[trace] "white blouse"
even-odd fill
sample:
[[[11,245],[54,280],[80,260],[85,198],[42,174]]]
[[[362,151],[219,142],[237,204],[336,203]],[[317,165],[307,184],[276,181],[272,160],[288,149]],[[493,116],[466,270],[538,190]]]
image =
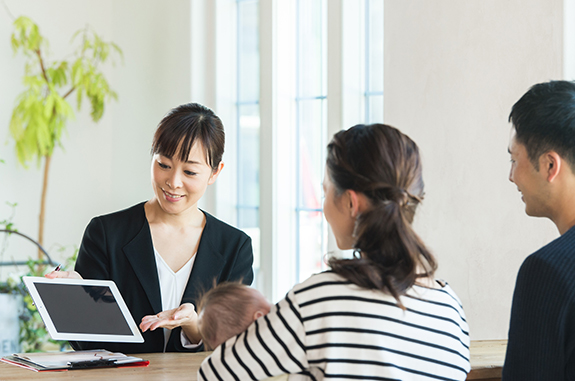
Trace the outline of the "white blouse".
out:
[[[164,260],[154,247],[154,251],[160,287],[160,291],[163,311],[178,308],[181,304],[182,298],[187,284],[196,258],[195,253],[183,267],[176,272],[174,272]],[[166,348],[171,331],[170,329],[164,328],[164,353]],[[192,347],[197,346],[190,343],[182,332],[181,337],[182,344],[186,347]]]

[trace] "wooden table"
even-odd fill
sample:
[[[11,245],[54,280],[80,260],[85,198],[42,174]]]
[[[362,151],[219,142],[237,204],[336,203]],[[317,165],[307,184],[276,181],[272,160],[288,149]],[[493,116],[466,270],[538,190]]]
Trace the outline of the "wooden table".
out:
[[[149,367],[129,368],[108,368],[54,372],[37,372],[4,363],[0,363],[0,381],[19,380],[45,380],[49,381],[66,380],[104,380],[109,381],[116,380],[127,381],[180,380],[197,381],[196,373],[201,363],[208,353],[203,352],[201,353],[151,353],[134,355],[150,361]]]
[[[4,363],[0,363],[0,381],[25,380],[35,380],[56,381],[73,379],[74,380],[96,380],[147,381],[178,380],[197,381],[197,370],[203,360],[209,352],[201,353],[154,353],[135,355],[150,361],[150,366],[143,368],[110,368],[56,372],[43,372],[39,373]],[[506,345],[506,339],[496,341],[474,341],[471,345],[471,360],[472,370],[468,376],[467,380],[480,380],[489,381],[500,380]]]
[[[471,358],[471,367],[472,369],[467,378],[469,380],[500,381],[501,379],[502,368],[504,361],[507,344],[507,340],[490,340],[486,341],[472,341],[470,346]]]

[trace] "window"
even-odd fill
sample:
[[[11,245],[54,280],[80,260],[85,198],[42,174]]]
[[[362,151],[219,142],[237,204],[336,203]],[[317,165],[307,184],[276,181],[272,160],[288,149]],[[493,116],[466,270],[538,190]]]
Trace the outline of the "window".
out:
[[[256,285],[260,266],[259,243],[260,232],[259,227],[259,130],[260,126],[259,107],[259,45],[258,0],[237,0],[236,16],[237,20],[237,42],[236,107],[236,138],[237,150],[236,154],[237,170],[237,201],[236,205],[237,227],[245,231],[252,239],[254,254],[254,268]]]
[[[295,229],[296,233],[295,260],[295,283],[299,282],[320,271],[325,267],[322,259],[326,251],[327,238],[322,209],[322,184],[326,139],[326,74],[325,11],[326,7],[325,0],[297,0],[296,21],[296,91],[295,102],[296,116],[295,120],[296,140],[296,181],[294,190],[297,195],[295,209]]]
[[[217,2],[206,1],[193,4],[194,29],[201,25],[209,40],[193,39],[203,50],[207,60],[196,64],[195,83],[202,83],[207,105],[211,105],[222,118],[226,127],[226,174],[218,179],[211,206],[207,200],[205,205],[214,209],[217,216],[245,231],[253,238],[255,259],[255,286],[274,302],[283,297],[288,290],[314,273],[324,270],[327,255],[340,254],[324,220],[322,209],[322,184],[327,143],[334,133],[357,123],[383,122],[383,0],[222,0]]]
[[[383,123],[383,50],[384,46],[383,41],[383,19],[384,15],[383,4],[383,0],[365,0],[365,79],[365,123]]]

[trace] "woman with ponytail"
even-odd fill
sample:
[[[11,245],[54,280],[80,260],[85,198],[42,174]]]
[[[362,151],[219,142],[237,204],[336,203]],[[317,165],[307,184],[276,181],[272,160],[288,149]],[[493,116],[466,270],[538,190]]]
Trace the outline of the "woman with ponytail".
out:
[[[330,270],[314,275],[294,288],[266,315],[257,320],[243,333],[224,342],[203,363],[198,373],[198,380],[257,380],[286,373],[293,374],[289,379],[321,380],[325,379],[406,380],[465,380],[469,369],[469,334],[464,312],[456,295],[447,284],[433,277],[438,264],[411,226],[418,204],[423,200],[423,178],[418,147],[411,139],[393,127],[381,124],[355,126],[336,134],[329,145],[324,183],[324,214],[341,250],[354,249],[353,259],[329,259]]]

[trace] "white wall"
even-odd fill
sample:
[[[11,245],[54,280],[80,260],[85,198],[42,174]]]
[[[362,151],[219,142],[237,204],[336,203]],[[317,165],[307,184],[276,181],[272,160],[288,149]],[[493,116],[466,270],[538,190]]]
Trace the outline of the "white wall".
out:
[[[507,118],[511,105],[534,83],[562,76],[563,1],[559,0],[466,0],[387,0],[385,6],[385,122],[397,126],[415,139],[422,149],[426,185],[426,199],[416,221],[417,229],[439,259],[439,275],[449,282],[461,298],[469,318],[473,339],[506,338],[512,293],[518,267],[527,255],[558,235],[551,222],[526,217],[516,187],[507,181],[509,166],[507,143],[509,128]],[[111,86],[119,93],[119,102],[112,102],[99,124],[91,123],[86,106],[68,126],[68,135],[63,142],[66,153],[56,149],[50,180],[46,226],[46,245],[78,245],[84,228],[91,217],[126,207],[150,197],[149,172],[149,148],[153,131],[164,113],[173,106],[193,100],[190,95],[202,94],[208,100],[214,97],[206,87],[214,80],[190,88],[193,79],[203,77],[197,70],[192,78],[190,67],[204,61],[211,50],[199,42],[216,40],[198,34],[190,38],[190,18],[198,18],[188,0],[157,1],[153,0],[4,0],[14,15],[27,15],[34,19],[51,43],[52,57],[60,57],[68,52],[68,42],[73,32],[89,23],[106,39],[115,41],[124,49],[125,63],[106,70]],[[8,124],[15,97],[22,89],[23,58],[12,54],[9,42],[11,21],[4,8],[0,6],[0,157],[7,162],[0,165],[0,221],[9,213],[4,201],[18,202],[15,224],[21,231],[36,236],[42,172],[33,166],[27,171],[17,166],[12,143],[8,138]],[[36,254],[29,244],[13,238],[3,260],[11,256],[23,259]],[[1,269],[0,278],[5,277],[7,269]],[[192,43],[203,48],[194,50]]]
[[[439,276],[446,279],[461,298],[470,323],[472,339],[506,338],[512,294],[518,268],[526,256],[559,235],[550,221],[527,217],[515,186],[508,181],[509,159],[507,148],[510,126],[506,121],[511,107],[532,84],[553,79],[562,79],[562,21],[563,2],[559,0],[502,1],[498,0],[408,0],[410,1],[385,1],[385,122],[406,131],[420,146],[423,157],[426,198],[416,223],[418,231],[439,259]]]
[[[127,207],[151,197],[149,152],[152,135],[160,119],[171,107],[191,101],[190,1],[186,0],[172,0],[165,2],[150,0],[49,0],[4,0],[14,17],[26,15],[38,24],[42,33],[50,42],[51,58],[58,59],[71,52],[69,41],[75,31],[89,24],[105,39],[115,41],[124,51],[124,63],[106,68],[105,72],[112,88],[119,94],[119,100],[109,104],[102,120],[96,124],[90,120],[88,104],[84,103],[82,111],[77,112],[76,119],[68,124],[68,135],[63,138],[64,151],[55,149],[49,183],[45,238],[45,245],[51,253],[56,245],[79,245],[83,231],[91,217]],[[0,156],[6,163],[0,165],[0,221],[8,215],[9,209],[4,202],[17,202],[15,225],[20,231],[37,237],[42,172],[33,164],[28,171],[18,167],[8,126],[15,98],[22,90],[23,56],[13,56],[10,45],[12,21],[4,7],[0,8]],[[2,260],[23,260],[36,255],[31,245],[21,239],[13,238]],[[0,280],[7,275],[8,269],[0,268]]]

